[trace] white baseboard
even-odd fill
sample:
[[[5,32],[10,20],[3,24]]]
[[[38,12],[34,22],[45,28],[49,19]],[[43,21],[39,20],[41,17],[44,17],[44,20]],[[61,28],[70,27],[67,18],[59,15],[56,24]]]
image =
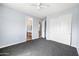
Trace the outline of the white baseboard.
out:
[[[0,48],[8,47],[9,46],[17,44],[24,42],[26,41],[22,41],[20,42],[9,44],[4,45],[0,46]]]

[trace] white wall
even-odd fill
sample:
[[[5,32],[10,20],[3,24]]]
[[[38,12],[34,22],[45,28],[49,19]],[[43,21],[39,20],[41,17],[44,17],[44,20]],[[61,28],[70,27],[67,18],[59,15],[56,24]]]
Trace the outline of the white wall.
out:
[[[50,17],[47,17],[47,39],[50,40],[56,41],[64,44],[70,45],[70,41],[71,33],[71,23],[72,15],[70,14],[66,14],[64,15],[60,15],[54,18]]]
[[[78,51],[78,55],[79,53],[79,7],[75,7],[77,8],[73,9],[72,14],[73,15],[72,18],[72,46],[76,47]]]
[[[26,37],[27,26],[26,25],[27,20],[29,17],[29,16],[33,18],[33,26],[32,33],[33,39],[38,38],[39,24],[39,18],[28,15],[20,12],[12,9],[4,6],[2,5],[0,5],[0,48],[15,44],[17,44],[25,41],[28,39],[25,39]]]
[[[21,13],[6,7],[2,6],[0,6],[0,48],[3,47],[11,45],[18,43],[24,42],[25,40],[25,16],[27,16]]]
[[[54,17],[51,16],[47,18],[47,23],[49,23],[49,25],[47,25],[47,35],[46,36],[47,36],[47,39],[49,39],[48,37],[49,35],[54,35],[55,38],[55,35],[52,33],[52,31],[55,31],[56,32],[57,30],[53,30],[58,28],[55,28],[55,27],[57,27],[57,26],[60,27],[60,25],[56,25],[59,24],[60,21],[57,21],[58,23],[53,23],[56,22],[56,20],[60,20],[59,16],[58,15],[60,15],[61,18],[64,15],[65,16],[66,14],[69,15],[68,18],[70,18],[71,21],[71,35],[69,35],[71,40],[71,46],[73,46],[76,47],[78,51],[78,54],[79,54],[79,7],[77,6],[75,8],[71,9],[70,11],[66,10],[64,11],[65,13],[59,14],[56,16]],[[59,38],[61,38],[61,35],[58,34],[59,36],[56,35],[58,37],[59,40],[52,39],[53,36],[50,37],[50,40],[55,40],[56,41],[59,42],[59,40],[61,41],[62,44],[63,40],[61,40]],[[50,27],[51,29],[49,30],[49,27]],[[65,24],[62,25],[65,26]],[[49,25],[52,25],[52,26],[49,26]],[[52,20],[50,21],[50,20]],[[66,25],[67,26],[67,24]],[[56,26],[54,27],[54,26]],[[49,33],[49,35],[48,34]],[[63,18],[62,19],[63,19]],[[65,19],[66,20],[66,19]],[[55,20],[55,21],[54,20]],[[51,24],[50,24],[51,23]],[[54,29],[53,28],[54,28]],[[49,30],[49,31],[48,31]],[[51,34],[52,33],[52,34]],[[56,33],[55,33],[56,34]],[[60,36],[60,37],[59,36]],[[62,37],[63,37],[63,36]],[[66,41],[67,42],[67,41]],[[70,42],[70,41],[69,42]]]

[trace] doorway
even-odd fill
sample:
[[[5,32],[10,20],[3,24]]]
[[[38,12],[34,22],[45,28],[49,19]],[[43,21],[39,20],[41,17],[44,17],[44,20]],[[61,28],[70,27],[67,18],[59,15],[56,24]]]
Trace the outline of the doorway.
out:
[[[30,16],[27,20],[27,26],[26,24],[27,29],[26,34],[26,41],[28,41],[32,40],[32,22],[33,20]]]

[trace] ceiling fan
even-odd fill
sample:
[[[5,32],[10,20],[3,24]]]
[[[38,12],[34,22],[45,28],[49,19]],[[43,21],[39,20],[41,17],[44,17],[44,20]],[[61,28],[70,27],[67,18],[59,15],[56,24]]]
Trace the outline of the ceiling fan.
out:
[[[45,3],[31,3],[33,4],[29,4],[29,6],[36,7],[38,9],[46,8],[50,6],[49,5]]]

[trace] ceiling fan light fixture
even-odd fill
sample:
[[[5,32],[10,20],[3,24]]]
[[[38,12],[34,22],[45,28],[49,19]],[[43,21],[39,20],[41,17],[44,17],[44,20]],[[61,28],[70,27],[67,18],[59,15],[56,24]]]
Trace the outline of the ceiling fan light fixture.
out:
[[[37,8],[37,9],[41,9],[49,7],[50,6],[43,3],[34,3],[29,6],[33,6]]]

